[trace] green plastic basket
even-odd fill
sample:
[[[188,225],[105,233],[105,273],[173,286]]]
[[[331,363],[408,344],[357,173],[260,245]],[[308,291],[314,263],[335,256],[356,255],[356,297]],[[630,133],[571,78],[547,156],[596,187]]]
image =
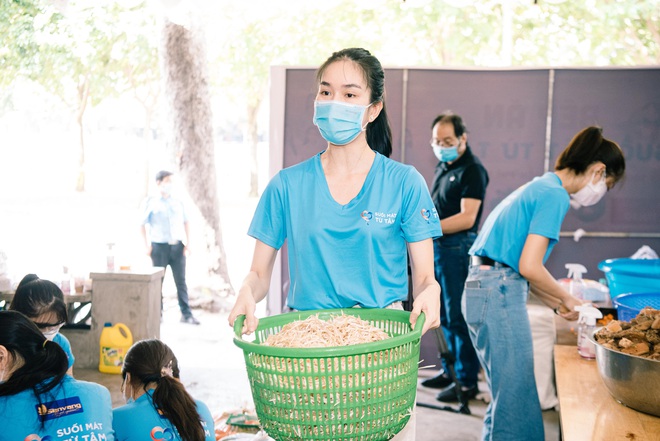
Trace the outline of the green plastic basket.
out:
[[[256,411],[262,425],[267,434],[279,441],[292,440],[374,441],[390,439],[408,423],[415,402],[421,334],[424,318],[423,314],[418,318],[414,331],[409,325],[410,312],[398,310],[350,308],[287,313],[260,319],[253,341],[243,339],[242,328],[246,316],[239,316],[234,325],[234,343],[243,350]],[[269,335],[278,333],[285,324],[315,315],[324,321],[341,314],[357,316],[386,332],[391,338],[381,341],[349,346],[322,348],[281,348],[262,345]]]

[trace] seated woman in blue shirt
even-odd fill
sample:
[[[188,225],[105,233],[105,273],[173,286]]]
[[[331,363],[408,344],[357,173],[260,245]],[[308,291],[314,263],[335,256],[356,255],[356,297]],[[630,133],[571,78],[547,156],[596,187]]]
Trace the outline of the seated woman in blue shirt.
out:
[[[58,331],[67,321],[67,310],[62,291],[57,285],[50,281],[41,279],[35,274],[28,274],[22,279],[17,288],[9,309],[20,312],[33,321],[47,339],[53,341],[62,347],[68,358],[68,374],[73,376],[73,365],[75,361],[69,340]]]
[[[484,419],[483,440],[532,441],[544,441],[543,421],[534,376],[532,338],[526,307],[527,293],[531,292],[565,319],[576,320],[578,314],[573,308],[582,303],[561,287],[544,265],[559,237],[562,222],[570,206],[578,207],[595,205],[625,174],[625,162],[622,150],[616,143],[603,137],[600,127],[587,127],[578,133],[558,157],[554,172],[548,172],[520,187],[503,200],[489,215],[469,253],[473,257],[465,287],[462,308],[471,337],[485,373],[492,397]]]
[[[62,440],[69,439],[114,441],[111,398],[109,391],[101,385],[76,380],[67,374],[68,365],[67,356],[60,346],[47,339],[31,320],[17,311],[0,311],[0,416],[1,422],[0,440]]]
[[[177,358],[166,344],[156,339],[138,341],[127,351],[122,370],[123,381],[122,390],[128,404],[113,410],[113,424],[117,440],[126,441],[152,439],[158,439],[194,441],[215,441],[214,421],[208,407],[203,403],[192,398],[179,380],[179,370]]]

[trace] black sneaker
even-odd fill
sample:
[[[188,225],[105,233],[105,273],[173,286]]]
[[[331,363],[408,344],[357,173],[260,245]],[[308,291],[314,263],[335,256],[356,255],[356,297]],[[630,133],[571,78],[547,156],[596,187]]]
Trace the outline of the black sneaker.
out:
[[[436,395],[436,400],[443,402],[458,402],[456,391],[455,383],[453,383]],[[464,400],[474,399],[478,393],[478,387],[479,386],[475,385],[471,387],[462,387],[462,393]]]
[[[194,316],[190,315],[191,316],[182,316],[180,321],[183,323],[191,324],[196,325],[200,325],[200,322]]]
[[[442,389],[452,384],[452,380],[448,374],[442,369],[436,376],[426,379],[420,383],[422,386],[430,388]]]

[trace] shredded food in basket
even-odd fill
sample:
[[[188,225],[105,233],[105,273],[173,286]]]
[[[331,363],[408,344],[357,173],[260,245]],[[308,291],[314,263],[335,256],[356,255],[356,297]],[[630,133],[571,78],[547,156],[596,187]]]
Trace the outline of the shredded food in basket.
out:
[[[348,315],[337,315],[326,321],[319,319],[317,315],[313,315],[304,320],[293,321],[283,326],[279,333],[269,335],[263,344],[276,347],[303,348],[345,346],[384,340],[390,337],[387,333],[356,316]]]

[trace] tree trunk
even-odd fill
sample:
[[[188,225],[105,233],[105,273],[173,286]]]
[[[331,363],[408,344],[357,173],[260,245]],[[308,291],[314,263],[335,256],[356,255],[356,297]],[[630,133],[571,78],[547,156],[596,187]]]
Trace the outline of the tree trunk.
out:
[[[78,84],[78,107],[76,117],[76,122],[78,126],[79,134],[79,142],[78,175],[76,181],[76,191],[81,192],[85,192],[85,153],[84,130],[84,121],[83,119],[89,97],[89,93],[90,85],[89,76],[85,75]]]
[[[162,58],[163,62],[164,94],[169,109],[170,138],[178,160],[179,170],[191,197],[199,209],[206,224],[205,232],[207,251],[211,257],[208,270],[210,276],[221,278],[219,288],[229,294],[234,294],[229,278],[220,225],[219,203],[217,188],[212,120],[206,58],[201,29],[194,27],[190,29],[165,19],[163,34]]]
[[[258,197],[258,126],[257,117],[261,101],[260,99],[255,102],[248,105],[247,114],[247,141],[250,148],[251,159],[250,162],[250,190],[249,197]]]

